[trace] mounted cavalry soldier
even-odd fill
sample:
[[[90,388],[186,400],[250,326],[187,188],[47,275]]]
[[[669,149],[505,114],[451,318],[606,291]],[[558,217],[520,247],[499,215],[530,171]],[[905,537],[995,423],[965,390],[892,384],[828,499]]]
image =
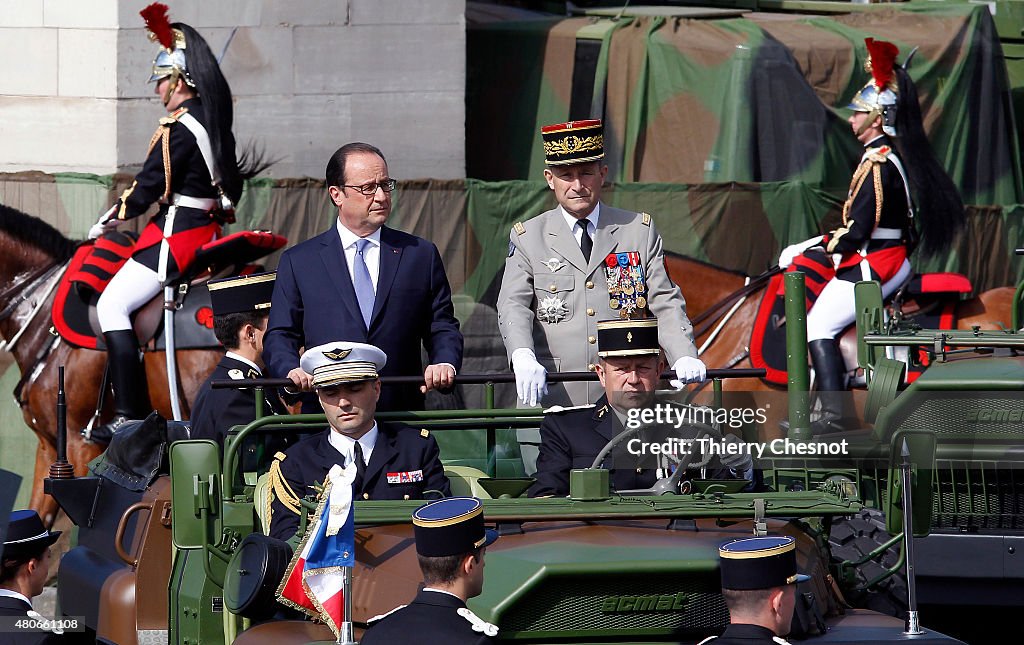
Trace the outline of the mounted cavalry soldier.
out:
[[[599,199],[608,168],[604,163],[603,126],[600,120],[583,120],[547,126],[542,129],[546,159],[545,178],[559,206],[525,222],[516,223],[511,230],[509,250],[497,304],[500,331],[516,380],[518,397],[524,405],[584,405],[600,396],[600,386],[595,383],[560,383],[548,389],[547,372],[593,371],[597,356],[597,321],[612,318],[643,318],[652,313],[659,321],[659,339],[669,363],[681,382],[703,381],[706,369],[698,357],[681,291],[670,279],[664,265],[663,242],[649,214],[632,212],[606,206]],[[519,436],[529,472],[536,457],[536,431],[532,437]]]
[[[230,88],[205,40],[190,25],[169,22],[166,6],[155,2],[141,12],[152,38],[162,46],[154,61],[150,80],[167,111],[151,140],[143,167],[127,190],[90,230],[89,237],[95,239],[125,221],[145,214],[155,201],[160,209],[144,228],[130,258],[107,285],[97,304],[97,313],[107,350],[114,395],[115,419],[94,430],[91,439],[105,443],[119,424],[129,418],[142,418],[149,408],[138,342],[132,327],[131,314],[187,269],[201,246],[219,236],[222,224],[233,221],[233,209],[242,194],[243,181],[266,167],[259,157],[244,153],[237,159],[232,129],[233,112]]]
[[[908,257],[917,243],[916,219],[921,225],[921,251],[926,255],[936,255],[948,249],[964,226],[965,214],[958,191],[935,157],[924,132],[916,90],[904,66],[894,64],[899,51],[893,44],[868,38],[866,42],[869,56],[865,66],[873,78],[853,97],[849,124],[865,149],[852,178],[848,195],[842,211],[842,226],[824,236],[818,236],[782,250],[778,266],[805,272],[808,282],[808,298],[812,303],[807,320],[808,347],[821,405],[821,417],[811,425],[816,434],[844,429],[843,397],[845,369],[835,339],[855,319],[854,283],[864,280],[880,281],[885,299],[912,276]]]

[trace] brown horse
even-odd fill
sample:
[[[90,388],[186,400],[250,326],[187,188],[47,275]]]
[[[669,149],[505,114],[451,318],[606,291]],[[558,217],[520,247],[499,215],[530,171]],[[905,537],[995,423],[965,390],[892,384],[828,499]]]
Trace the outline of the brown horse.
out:
[[[0,205],[0,332],[22,375],[15,393],[26,423],[38,437],[31,504],[49,525],[55,520],[57,506],[53,499],[43,493],[42,482],[56,456],[56,394],[58,366],[64,365],[67,407],[68,459],[74,466],[76,476],[85,474],[88,462],[102,452],[102,447],[86,442],[78,433],[93,417],[106,360],[105,352],[75,348],[51,334],[51,310],[57,283],[76,245],[46,223],[7,206]],[[179,380],[185,395],[183,414],[188,412],[188,405],[221,356],[221,351],[189,350],[178,352]],[[146,352],[145,362],[150,398],[155,409],[171,418],[164,352]],[[112,414],[105,409],[107,419]]]
[[[705,322],[695,325],[697,347],[702,349],[701,358],[710,368],[752,367],[748,349],[757,311],[766,287],[766,283],[735,303],[722,307]],[[679,285],[685,297],[688,315],[694,319],[743,288],[748,279],[744,275],[678,254],[666,253],[666,266],[671,279]],[[956,310],[958,329],[971,329],[974,324],[984,329],[998,330],[1010,326],[1012,304],[1015,291],[1014,287],[1000,287],[983,292],[978,296],[958,303]],[[778,400],[784,388],[753,379],[726,380],[723,386],[726,390],[742,392],[776,392],[780,394],[766,396],[758,400]],[[784,406],[775,405],[776,415],[770,414],[764,429],[772,438],[778,436],[777,423],[784,417]]]

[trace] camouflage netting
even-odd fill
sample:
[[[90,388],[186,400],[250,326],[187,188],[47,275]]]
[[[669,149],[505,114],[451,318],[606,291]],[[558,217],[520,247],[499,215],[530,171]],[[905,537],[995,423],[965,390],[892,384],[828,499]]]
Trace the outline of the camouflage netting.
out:
[[[668,249],[751,275],[771,266],[782,246],[834,227],[859,150],[840,109],[865,82],[863,38],[869,36],[895,41],[904,53],[921,46],[911,68],[922,98],[928,129],[938,153],[969,203],[969,231],[955,252],[926,264],[917,262],[917,270],[958,270],[970,276],[977,291],[1017,282],[1024,273],[1011,251],[1024,242],[1019,154],[1002,50],[985,6],[949,4],[828,17],[751,13],[725,18],[693,19],[650,17],[620,19],[552,18],[515,22],[470,22],[468,27],[467,112],[467,166],[472,179],[404,181],[396,193],[392,225],[433,240],[440,248],[456,297],[456,311],[467,337],[467,372],[506,371],[493,307],[511,225],[555,205],[540,176],[543,160],[540,125],[598,114],[606,118],[610,181],[605,200],[613,205],[652,213]],[[40,217],[73,236],[82,237],[98,215],[131,180],[126,176],[0,174],[0,201]],[[321,180],[289,179],[250,182],[233,228],[265,228],[284,234],[293,245],[326,228],[333,217]],[[592,40],[581,50],[577,39],[583,32]],[[511,401],[507,388],[498,403]]]
[[[992,17],[986,7],[966,4],[927,5],[826,17],[756,12],[718,20],[654,16],[618,19],[578,18],[470,24],[468,34],[467,175],[486,180],[539,179],[544,160],[538,130],[544,124],[595,116],[605,118],[610,181],[650,183],[805,182],[842,197],[859,154],[859,144],[850,134],[845,106],[866,81],[864,37],[889,39],[901,48],[901,61],[915,47],[919,48],[909,68],[918,88],[927,129],[938,155],[963,193],[965,203],[1010,205],[1022,202],[1021,169],[1006,66]],[[580,52],[595,35],[600,37],[596,69],[590,72]],[[581,86],[593,88],[590,102],[580,101]]]

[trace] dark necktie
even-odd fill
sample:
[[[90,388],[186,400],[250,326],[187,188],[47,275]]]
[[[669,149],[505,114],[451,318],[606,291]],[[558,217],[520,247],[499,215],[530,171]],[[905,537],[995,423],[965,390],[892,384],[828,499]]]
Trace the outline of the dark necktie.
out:
[[[580,246],[581,244],[581,249],[586,261],[589,263],[593,246],[593,241],[588,231],[589,225],[588,227],[589,220],[583,219],[578,222],[582,232]]]
[[[356,476],[353,485],[354,491],[358,493],[362,493],[366,466],[361,445],[359,441],[357,440],[354,445],[354,459],[356,466]]]
[[[368,330],[374,306],[375,294],[370,275],[364,256],[367,248],[371,243],[368,239],[359,239],[357,243],[356,253],[353,263],[353,284],[359,306],[364,321]]]

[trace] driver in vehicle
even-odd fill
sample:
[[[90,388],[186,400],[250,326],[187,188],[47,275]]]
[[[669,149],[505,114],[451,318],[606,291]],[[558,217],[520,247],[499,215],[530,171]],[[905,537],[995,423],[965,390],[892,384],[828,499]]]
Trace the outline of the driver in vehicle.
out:
[[[628,428],[636,432],[625,437],[608,452],[600,467],[609,469],[612,489],[620,492],[651,488],[656,483],[671,476],[678,462],[670,455],[653,455],[649,449],[637,455],[646,446],[665,445],[666,441],[690,441],[699,433],[695,426],[686,423],[680,426],[643,424],[637,416],[640,411],[656,404],[656,388],[665,363],[658,341],[657,319],[627,320],[602,320],[597,324],[598,358],[595,370],[606,393],[594,404],[565,408],[556,406],[547,410],[540,428],[541,442],[537,464],[536,481],[528,493],[533,497],[568,495],[570,470],[590,467],[604,448]],[[680,478],[682,493],[689,490],[689,478],[726,479],[751,478],[753,473],[752,458],[749,453],[718,456],[703,456],[695,449],[693,457],[679,456],[690,460],[688,476]],[[740,442],[734,434],[713,439]]]

